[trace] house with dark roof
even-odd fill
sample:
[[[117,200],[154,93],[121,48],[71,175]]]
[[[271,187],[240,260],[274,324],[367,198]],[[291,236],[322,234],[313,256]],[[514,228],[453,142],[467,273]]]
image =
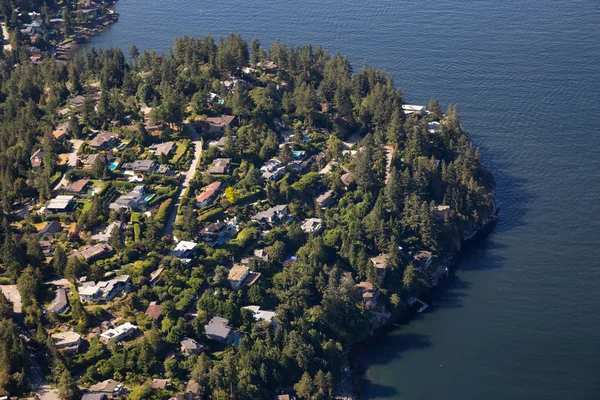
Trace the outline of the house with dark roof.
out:
[[[335,197],[335,194],[330,190],[320,195],[316,198],[316,202],[319,207],[323,209],[328,207],[332,204]]]
[[[204,346],[197,342],[196,340],[187,337],[180,341],[180,348],[182,353],[187,356],[196,355],[200,353]]]
[[[171,141],[168,141],[168,142],[152,144],[149,148],[150,152],[154,153],[157,156],[168,156],[172,153],[175,148],[175,142]]]
[[[43,161],[44,153],[42,149],[38,149],[30,158],[32,169],[35,171],[39,170],[42,166],[43,165]]]
[[[56,233],[62,232],[63,228],[60,222],[56,220],[52,220],[47,223],[37,234],[38,237],[41,238],[45,237],[49,238],[53,238]]]
[[[89,143],[90,148],[97,151],[102,150],[109,150],[113,148],[117,145],[118,141],[117,136],[108,132],[101,132],[94,137]]]
[[[231,159],[229,158],[218,158],[214,160],[213,161],[211,165],[208,169],[209,174],[220,175],[229,174],[231,165]]]
[[[274,226],[283,222],[286,220],[289,214],[289,209],[287,205],[278,205],[268,209],[264,211],[259,212],[250,218],[251,220],[257,222],[262,225],[267,226]]]
[[[51,303],[46,310],[47,312],[61,314],[65,313],[68,310],[69,306],[65,289],[59,287],[56,292],[56,297]]]
[[[213,134],[224,134],[226,127],[230,127],[233,123],[235,119],[235,116],[226,115],[222,115],[218,117],[210,117],[206,119],[206,124],[208,128],[208,133]]]
[[[223,343],[230,344],[232,340],[232,328],[228,325],[229,321],[227,319],[217,316],[215,316],[210,320],[208,324],[204,326],[205,334],[209,339],[217,341]]]
[[[432,264],[433,260],[433,257],[432,252],[428,251],[419,251],[414,255],[413,260],[413,265],[416,271],[421,272],[427,267]]]
[[[89,245],[85,246],[81,249],[73,253],[72,256],[82,257],[89,263],[110,256],[112,253],[112,248],[108,244],[102,243],[94,245]]]
[[[125,171],[125,174],[134,174],[143,173],[141,174],[149,173],[153,173],[157,166],[156,161],[152,160],[136,160],[129,163],[124,163],[121,168]]]
[[[89,179],[80,179],[63,188],[62,191],[68,193],[72,193],[76,195],[81,195],[87,191],[87,188],[90,182]]]

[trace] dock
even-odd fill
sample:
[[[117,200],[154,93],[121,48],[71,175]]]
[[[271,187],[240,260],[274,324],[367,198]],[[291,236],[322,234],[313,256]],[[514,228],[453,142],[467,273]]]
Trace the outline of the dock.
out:
[[[408,304],[412,306],[418,306],[417,312],[421,313],[427,309],[430,306],[421,300],[415,297],[411,297],[408,301]]]

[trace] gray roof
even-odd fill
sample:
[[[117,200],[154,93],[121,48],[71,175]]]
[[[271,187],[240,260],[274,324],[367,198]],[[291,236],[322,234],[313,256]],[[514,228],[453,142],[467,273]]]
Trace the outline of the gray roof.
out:
[[[67,305],[68,305],[68,302],[65,290],[61,288],[59,288],[56,292],[56,296],[55,298],[49,306],[47,310],[50,312],[54,312],[58,313],[64,310]]]
[[[224,318],[216,316],[214,316],[207,325],[204,326],[205,332],[208,336],[217,337],[226,340],[231,332],[231,327],[228,326],[228,320]]]

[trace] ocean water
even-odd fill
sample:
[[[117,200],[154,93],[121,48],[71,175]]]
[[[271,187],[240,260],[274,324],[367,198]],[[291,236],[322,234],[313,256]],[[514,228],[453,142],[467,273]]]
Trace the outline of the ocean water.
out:
[[[444,104],[457,102],[464,126],[482,151],[484,161],[493,171],[497,181],[497,197],[501,205],[500,218],[488,236],[470,245],[460,260],[459,270],[424,315],[391,331],[366,348],[362,360],[365,368],[364,389],[368,399],[513,399],[600,400],[600,206],[600,0],[365,0],[233,1],[203,2],[187,0],[119,0],[115,8],[121,15],[118,23],[90,41],[87,47],[119,46],[127,52],[134,42],[140,48],[167,51],[176,36],[239,33],[249,40],[256,36],[267,46],[276,38],[293,45],[309,43],[349,56],[357,70],[366,61],[390,72],[410,103],[424,104],[434,95]]]

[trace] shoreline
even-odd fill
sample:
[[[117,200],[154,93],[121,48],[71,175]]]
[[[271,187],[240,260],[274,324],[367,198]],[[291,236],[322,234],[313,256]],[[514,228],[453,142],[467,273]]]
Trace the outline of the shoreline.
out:
[[[346,377],[349,381],[349,385],[342,385],[345,393],[341,394],[336,394],[335,398],[339,400],[369,400],[365,395],[363,382],[366,370],[360,360],[365,351],[371,346],[378,337],[385,335],[396,329],[401,325],[408,323],[415,317],[416,312],[412,307],[400,309],[394,314],[381,326],[373,329],[371,334],[368,339],[354,344],[352,348],[348,353],[345,365],[343,367]],[[500,208],[497,204],[494,195],[493,204],[493,211],[490,217],[486,218],[481,224],[470,231],[461,239],[460,247],[456,254],[452,257],[449,263],[446,278],[439,282],[448,282],[450,274],[454,274],[459,267],[459,265],[456,261],[464,250],[464,245],[478,238],[482,238],[490,233],[495,223],[499,219],[498,215]],[[445,290],[446,285],[438,284],[428,289],[425,294],[425,299],[430,300],[438,291]]]

